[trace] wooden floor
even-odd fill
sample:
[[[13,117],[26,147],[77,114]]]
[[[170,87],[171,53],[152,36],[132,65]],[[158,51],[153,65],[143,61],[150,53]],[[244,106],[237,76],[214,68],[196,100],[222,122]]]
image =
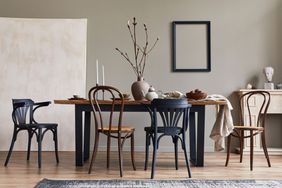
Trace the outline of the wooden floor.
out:
[[[13,152],[8,168],[3,166],[6,155],[6,152],[0,152],[0,160],[2,164],[0,167],[0,187],[32,187],[43,178],[56,179],[90,179],[94,180],[101,179],[120,179],[119,174],[119,170],[117,160],[117,153],[113,152],[112,155],[112,162],[109,170],[105,170],[106,162],[106,156],[105,152],[98,153],[97,159],[92,174],[87,174],[89,162],[82,167],[75,167],[74,162],[74,152],[60,152],[60,164],[56,165],[54,153],[52,152],[43,152],[43,161],[41,171],[37,167],[37,153],[32,153],[29,163],[26,160],[26,152]],[[263,155],[256,155],[254,162],[254,169],[251,173],[249,169],[249,159],[247,154],[245,157],[243,163],[239,163],[239,155],[235,154],[231,155],[230,163],[228,167],[224,167],[225,161],[225,153],[205,153],[205,167],[192,167],[192,178],[195,179],[282,179],[282,156],[275,155],[271,156],[272,168],[267,167],[266,161]],[[155,179],[187,179],[187,171],[185,166],[184,159],[180,153],[179,168],[177,172],[174,167],[174,153],[159,153],[157,160],[156,172]],[[136,160],[137,170],[133,171],[130,160],[129,152],[124,154],[124,176],[122,179],[150,179],[150,167],[148,171],[143,171],[144,159],[144,153],[140,153],[136,152]]]

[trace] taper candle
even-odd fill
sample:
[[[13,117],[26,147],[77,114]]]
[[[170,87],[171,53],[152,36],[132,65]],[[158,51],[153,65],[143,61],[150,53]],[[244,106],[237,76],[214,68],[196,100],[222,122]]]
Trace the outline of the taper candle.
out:
[[[105,80],[104,69],[104,65],[102,65],[102,85],[105,85]]]
[[[96,59],[96,83],[98,86],[99,82],[99,68],[98,70],[99,66],[98,63],[98,59]]]

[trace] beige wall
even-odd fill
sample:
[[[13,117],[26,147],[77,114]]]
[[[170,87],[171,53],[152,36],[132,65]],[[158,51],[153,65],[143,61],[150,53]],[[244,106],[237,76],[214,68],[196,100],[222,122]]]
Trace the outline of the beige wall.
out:
[[[159,36],[160,40],[157,46],[152,52],[149,58],[145,73],[146,80],[156,88],[165,91],[178,90],[184,92],[199,88],[211,94],[222,94],[229,97],[235,103],[235,98],[232,92],[246,86],[249,81],[261,89],[265,80],[262,70],[265,66],[273,66],[275,70],[274,83],[282,82],[281,69],[282,55],[281,51],[282,43],[281,27],[282,15],[282,1],[278,0],[175,0],[76,0],[50,0],[46,1],[30,0],[5,0],[0,0],[0,16],[13,17],[60,18],[88,18],[87,79],[87,90],[95,84],[95,60],[99,58],[99,62],[105,66],[106,82],[119,88],[125,92],[129,92],[131,85],[136,79],[129,65],[122,62],[122,57],[113,49],[117,47],[128,50],[133,48],[126,28],[127,20],[135,16],[140,23],[145,22],[148,26],[150,35],[154,38]],[[211,55],[212,71],[208,73],[173,73],[171,69],[172,57],[171,22],[178,20],[211,20]],[[136,145],[138,149],[143,150],[144,140],[144,135],[143,131],[144,121],[148,122],[148,114],[126,114],[125,121],[137,127],[137,140]],[[206,132],[206,150],[212,151],[213,144],[208,136],[214,121],[215,112],[213,107],[207,107]],[[279,125],[274,127],[281,131]],[[276,123],[281,123],[278,117]]]

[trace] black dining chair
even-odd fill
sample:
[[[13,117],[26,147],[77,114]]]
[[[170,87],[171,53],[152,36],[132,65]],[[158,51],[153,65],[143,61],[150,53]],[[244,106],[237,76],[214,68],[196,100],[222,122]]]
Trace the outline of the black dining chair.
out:
[[[43,102],[35,103],[33,100],[29,99],[13,99],[12,102],[13,105],[12,118],[14,125],[14,129],[11,143],[9,151],[7,157],[6,156],[5,166],[7,166],[12,153],[13,148],[17,138],[18,133],[21,131],[27,131],[28,135],[28,144],[27,159],[28,161],[30,157],[30,153],[32,137],[35,135],[37,140],[38,146],[38,167],[41,168],[41,161],[42,141],[44,136],[47,131],[51,131],[53,134],[53,138],[55,145],[55,154],[57,163],[59,163],[58,149],[57,132],[57,126],[59,126],[55,123],[38,123],[34,118],[34,114],[37,109],[41,107],[47,106],[52,102]]]
[[[178,171],[178,140],[180,140],[182,148],[184,152],[186,165],[187,166],[188,174],[189,178],[191,178],[191,173],[189,161],[187,151],[186,136],[186,132],[188,127],[189,117],[189,113],[191,105],[188,103],[187,99],[154,99],[151,103],[150,107],[148,107],[151,118],[151,126],[144,128],[146,135],[146,141],[145,164],[145,170],[147,170],[149,153],[149,146],[152,139],[153,149],[153,157],[151,173],[151,179],[154,178],[157,153],[159,146],[160,139],[165,136],[170,136],[174,144],[175,152],[175,167]],[[161,118],[161,125],[159,124],[158,119],[158,113]],[[182,122],[179,126],[179,121],[182,116]]]

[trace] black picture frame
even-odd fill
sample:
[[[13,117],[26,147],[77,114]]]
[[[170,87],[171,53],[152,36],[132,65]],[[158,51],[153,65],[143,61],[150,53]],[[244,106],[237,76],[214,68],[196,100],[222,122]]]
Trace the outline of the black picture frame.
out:
[[[172,67],[173,72],[210,72],[211,70],[211,25],[210,21],[172,21],[172,40],[173,44]],[[193,48],[191,51],[183,49],[183,47],[178,46],[178,43],[182,43],[182,45],[187,45],[187,49]],[[191,62],[190,56],[194,56],[193,67],[191,64],[189,67],[189,61]],[[191,43],[186,41],[190,37],[191,39]],[[192,34],[189,36],[190,29]],[[192,50],[197,50],[196,53]],[[185,34],[187,36],[181,36]],[[185,58],[185,60],[182,59]]]

